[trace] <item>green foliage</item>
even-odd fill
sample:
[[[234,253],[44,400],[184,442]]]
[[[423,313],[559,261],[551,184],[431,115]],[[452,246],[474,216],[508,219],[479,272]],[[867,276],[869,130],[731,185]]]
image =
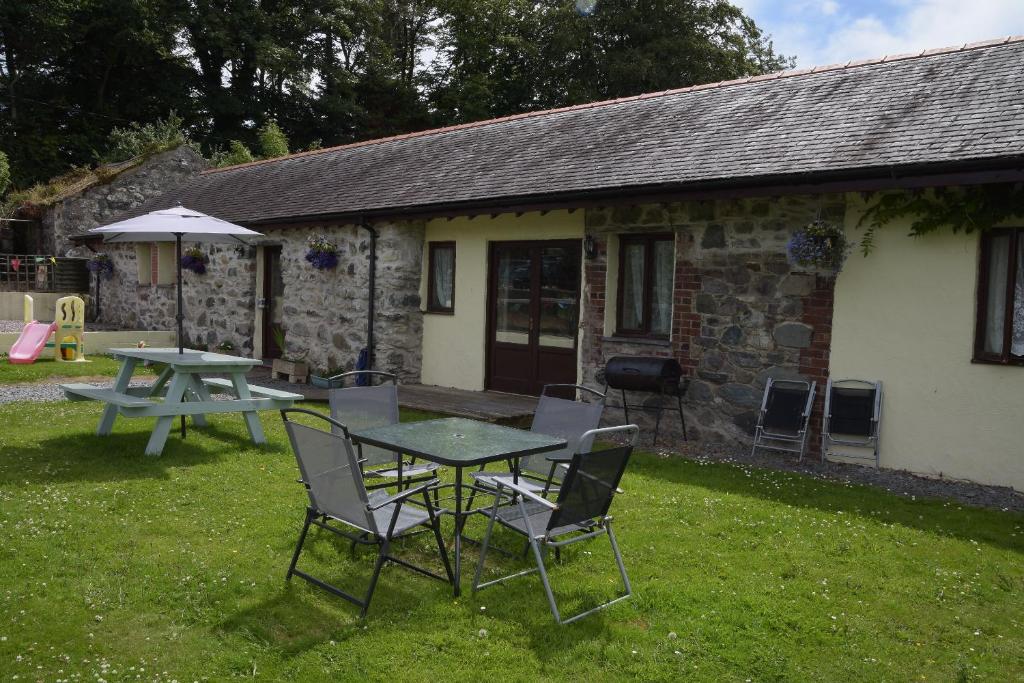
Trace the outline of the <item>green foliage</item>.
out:
[[[261,158],[265,159],[276,158],[289,154],[288,139],[275,120],[270,119],[258,130],[259,149]]]
[[[2,196],[6,191],[10,184],[10,168],[7,155],[0,149],[0,196]]]
[[[247,147],[240,141],[236,140],[232,140],[229,145],[228,152],[216,151],[211,155],[211,162],[216,167],[223,167],[246,163],[254,161],[254,157]]]
[[[189,138],[183,127],[184,120],[173,111],[164,119],[158,119],[154,122],[142,124],[135,122],[125,127],[116,127],[109,133],[108,149],[102,160],[106,162],[118,162],[142,156],[146,156],[172,149],[189,142]]]
[[[862,216],[858,224],[868,226],[861,243],[862,253],[867,256],[874,247],[874,237],[877,230],[894,221],[905,218],[912,218],[910,236],[919,236],[947,228],[956,233],[968,233],[992,229],[1010,220],[1024,217],[1024,187],[1019,183],[998,184],[929,189],[924,191],[883,194]]]
[[[453,599],[450,586],[394,565],[384,568],[365,624],[351,604],[297,578],[284,581],[307,501],[282,422],[272,411],[260,413],[268,444],[254,447],[238,414],[210,414],[210,427],[191,430],[187,439],[170,438],[161,458],[142,455],[154,421],[119,418],[110,437],[94,435],[102,405],[66,402],[0,405],[0,498],[5,532],[0,570],[0,610],[11,622],[0,643],[5,678],[24,680],[148,679],[298,681],[357,680],[808,681],[953,681],[964,671],[985,682],[1020,679],[1024,615],[1024,515],[906,496],[797,474],[636,453],[630,463],[613,507],[614,527],[635,592],[632,598],[570,626],[555,626],[536,574],[472,593],[469,584],[479,549],[463,544],[463,596]],[[550,582],[565,614],[615,596],[618,576],[606,537],[563,548],[560,562],[549,556]],[[373,551],[313,530],[297,567],[361,595],[373,568]],[[415,534],[395,545],[394,555],[442,572],[431,534]],[[532,559],[491,554],[484,578],[529,568]],[[493,543],[520,556],[522,539],[497,526]],[[467,522],[466,536],[482,538],[486,519],[473,515]],[[402,423],[436,416],[402,410]],[[441,523],[451,552],[452,521],[446,514]],[[452,467],[440,473],[450,483]]]

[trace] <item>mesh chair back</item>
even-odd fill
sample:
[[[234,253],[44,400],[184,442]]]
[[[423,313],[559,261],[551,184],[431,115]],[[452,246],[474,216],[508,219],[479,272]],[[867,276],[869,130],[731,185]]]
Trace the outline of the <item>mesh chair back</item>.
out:
[[[539,399],[531,427],[532,432],[563,438],[567,441],[567,446],[559,451],[536,454],[523,459],[520,465],[521,469],[534,473],[546,478],[551,470],[551,461],[547,459],[554,455],[566,455],[590,451],[593,441],[593,435],[581,442],[583,435],[599,426],[604,407],[603,402],[588,403],[543,395]]]
[[[771,431],[797,433],[803,428],[803,415],[810,392],[810,385],[804,382],[781,380],[770,382],[762,423],[764,428]]]
[[[395,424],[399,423],[399,409],[397,395],[397,387],[393,384],[385,384],[378,386],[353,387],[329,390],[329,401],[332,418],[344,424],[351,430],[358,430]],[[400,454],[373,446],[360,445],[360,454],[364,461],[364,465],[369,467],[396,462]],[[334,426],[333,430],[338,434],[338,429]]]
[[[606,516],[633,449],[632,445],[587,453],[576,453],[562,482],[557,502],[558,508],[553,511],[548,526],[548,530],[572,524],[582,524]]]
[[[368,531],[377,532],[373,516],[367,509],[368,499],[358,462],[348,438],[291,421],[286,420],[285,424],[294,453],[313,508],[321,512]]]
[[[877,388],[873,386],[869,387],[846,387],[833,385],[831,389],[829,429],[830,433],[853,435],[867,437],[873,434],[873,421],[875,409]]]

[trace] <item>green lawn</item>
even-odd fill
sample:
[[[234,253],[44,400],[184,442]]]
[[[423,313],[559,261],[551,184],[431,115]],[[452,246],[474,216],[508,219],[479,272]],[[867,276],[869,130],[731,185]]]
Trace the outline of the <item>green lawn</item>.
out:
[[[92,436],[101,408],[94,403],[0,405],[0,669],[5,680],[203,680],[253,677],[262,680],[658,680],[813,681],[1022,680],[1024,672],[1024,517],[938,501],[912,501],[863,487],[819,482],[796,474],[636,455],[615,508],[617,531],[636,594],[633,599],[565,628],[554,625],[536,576],[454,600],[446,586],[393,566],[385,569],[367,622],[359,623],[356,608],[297,579],[287,586],[283,578],[302,519],[305,497],[277,415],[263,414],[271,446],[254,448],[237,416],[213,416],[206,432],[192,431],[185,443],[173,435],[161,458],[142,457],[151,422],[120,419],[111,438]],[[568,609],[614,594],[617,576],[605,541],[571,547],[551,577]],[[346,588],[361,590],[372,566],[370,551],[351,559],[347,547],[321,535],[310,544],[301,564]],[[401,549],[429,562],[429,541],[420,536]],[[469,534],[480,535],[483,521],[476,520]],[[472,569],[476,550],[470,546],[466,566]]]
[[[5,355],[0,355],[0,384],[6,384],[32,382],[58,378],[85,377],[99,376],[110,377],[115,376],[120,363],[109,356],[101,355],[87,355],[87,362],[59,362],[50,357],[42,358],[31,364],[11,364]],[[136,370],[135,375],[152,374],[152,369],[139,366]]]

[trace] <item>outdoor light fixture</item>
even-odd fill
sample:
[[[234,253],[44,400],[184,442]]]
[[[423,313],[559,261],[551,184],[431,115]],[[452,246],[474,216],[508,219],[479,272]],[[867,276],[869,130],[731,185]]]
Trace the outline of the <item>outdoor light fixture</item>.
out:
[[[587,259],[592,259],[596,256],[597,250],[596,243],[592,235],[586,235],[583,242],[584,254]]]

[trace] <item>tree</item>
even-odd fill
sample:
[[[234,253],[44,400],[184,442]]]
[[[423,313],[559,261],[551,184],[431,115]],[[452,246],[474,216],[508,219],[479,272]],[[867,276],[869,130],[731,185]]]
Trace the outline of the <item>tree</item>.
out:
[[[248,148],[241,142],[237,140],[232,140],[229,144],[228,152],[221,155],[214,154],[214,166],[222,167],[248,163],[254,161],[254,157]]]
[[[447,0],[442,4],[443,22],[437,44],[443,59],[434,67],[432,100],[445,117],[464,120],[608,99],[775,71],[791,65],[793,60],[776,54],[772,43],[742,11],[724,0],[600,0],[592,13],[581,17],[574,4],[553,0]]]
[[[284,156],[289,153],[288,140],[284,133],[275,121],[272,119],[266,122],[260,129],[258,133],[259,147],[261,158],[274,158]]]
[[[0,196],[2,196],[6,191],[10,184],[10,169],[7,155],[0,149]]]

